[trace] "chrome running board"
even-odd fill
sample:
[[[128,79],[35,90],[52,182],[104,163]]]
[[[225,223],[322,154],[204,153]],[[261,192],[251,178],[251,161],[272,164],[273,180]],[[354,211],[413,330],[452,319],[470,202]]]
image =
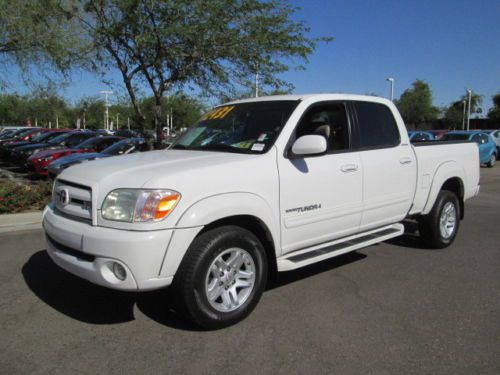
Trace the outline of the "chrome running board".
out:
[[[399,223],[386,226],[339,239],[289,253],[277,259],[278,271],[287,271],[295,269],[346,253],[384,241],[404,234],[404,225]]]

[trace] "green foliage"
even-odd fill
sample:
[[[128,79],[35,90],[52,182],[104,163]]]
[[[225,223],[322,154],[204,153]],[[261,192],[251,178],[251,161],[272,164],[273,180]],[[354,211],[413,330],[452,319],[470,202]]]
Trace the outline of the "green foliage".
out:
[[[42,127],[47,127],[50,120],[52,127],[56,127],[56,115],[58,119],[60,128],[74,128],[78,118],[82,129],[84,116],[87,129],[99,129],[104,127],[105,106],[102,97],[85,97],[72,106],[63,99],[53,94],[42,91],[37,91],[29,95],[22,96],[15,94],[0,94],[0,125],[21,125],[30,120],[33,125],[37,124]],[[179,128],[188,126],[194,123],[206,109],[205,105],[198,99],[180,93],[173,96],[162,98],[161,113],[164,118],[172,112],[174,120],[174,127]],[[116,119],[118,114],[120,128],[127,128],[127,118],[133,118],[134,109],[127,103],[118,103],[110,106],[109,111],[109,119],[113,122],[116,130]],[[154,129],[155,101],[153,97],[139,99],[139,105],[145,116],[145,122],[146,128]],[[135,124],[131,120],[131,128],[136,128]]]
[[[466,122],[468,107],[468,91],[459,100],[452,103],[445,109],[444,115],[444,119],[446,124],[448,128],[457,129],[462,129],[463,124],[464,120],[464,104],[465,106],[465,120]],[[478,94],[472,93],[471,98],[471,115],[477,112],[479,107],[482,103],[482,96]]]
[[[26,211],[39,210],[43,209],[45,205],[49,203],[51,199],[52,183],[49,181],[41,181],[39,184],[23,185],[13,182],[3,182],[0,186],[0,214],[9,213],[14,213]]]
[[[78,24],[72,19],[60,11],[60,0],[0,0],[0,66],[14,63],[22,70],[25,80],[29,82],[35,69],[37,80],[44,78],[49,82],[53,81],[54,72],[62,73],[63,77],[77,64],[83,62],[79,57],[82,51],[88,50],[89,40],[81,37]],[[9,79],[8,75],[0,74],[0,85],[5,86]],[[64,2],[71,5],[73,0],[68,0]],[[45,74],[48,70],[52,74]]]
[[[498,93],[492,97],[493,103],[493,107],[489,110],[488,114],[488,118],[492,125],[496,127],[500,127],[500,93]]]
[[[56,118],[58,119],[60,128],[67,128],[74,127],[74,117],[72,111],[65,100],[54,94],[41,91],[36,91],[29,95],[22,96],[15,94],[6,94],[0,95],[0,124],[5,125],[22,125],[30,121],[34,127],[35,124],[44,127],[48,127],[50,121],[53,128],[56,126]]]
[[[439,114],[438,108],[433,105],[433,100],[431,88],[427,83],[418,79],[412,83],[412,87],[404,91],[399,100],[395,102],[406,124],[414,126],[416,129],[422,125],[436,120]]]

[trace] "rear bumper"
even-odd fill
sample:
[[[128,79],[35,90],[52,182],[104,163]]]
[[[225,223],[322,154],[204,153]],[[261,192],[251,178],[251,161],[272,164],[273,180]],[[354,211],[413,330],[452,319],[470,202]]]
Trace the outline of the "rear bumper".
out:
[[[52,207],[47,206],[44,212],[43,220],[46,248],[49,255],[57,265],[70,272],[93,283],[115,289],[132,291],[157,289],[171,284],[173,276],[161,276],[160,272],[171,237],[174,230],[163,230],[143,232],[122,230],[93,226],[89,224],[69,219],[55,212]],[[126,271],[126,276],[125,280],[119,280],[113,272],[113,263],[119,263]]]

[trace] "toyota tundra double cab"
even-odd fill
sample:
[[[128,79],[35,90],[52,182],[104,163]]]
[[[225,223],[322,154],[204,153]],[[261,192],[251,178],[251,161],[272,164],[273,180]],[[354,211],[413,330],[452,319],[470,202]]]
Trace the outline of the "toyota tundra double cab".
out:
[[[401,235],[404,231],[403,219],[418,220],[421,239],[431,248],[445,248],[453,242],[464,214],[464,202],[479,193],[479,157],[477,144],[469,142],[423,142],[411,145],[403,121],[392,101],[375,97],[339,94],[317,94],[264,97],[227,103],[211,110],[189,129],[167,150],[112,157],[73,166],[63,171],[54,182],[52,202],[45,208],[43,223],[48,255],[62,268],[95,284],[126,291],[143,291],[172,286],[177,310],[201,327],[215,329],[233,324],[245,318],[257,305],[269,277],[278,272],[293,270]]]

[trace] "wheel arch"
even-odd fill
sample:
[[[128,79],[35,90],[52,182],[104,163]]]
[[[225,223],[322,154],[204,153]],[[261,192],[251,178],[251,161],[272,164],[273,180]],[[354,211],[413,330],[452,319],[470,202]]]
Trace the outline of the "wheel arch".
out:
[[[187,208],[176,223],[174,233],[168,247],[159,273],[163,276],[173,276],[181,262],[187,250],[196,237],[210,229],[226,225],[235,225],[248,230],[261,240],[268,258],[269,276],[274,275],[277,269],[277,259],[281,253],[280,242],[279,218],[273,212],[271,208],[263,198],[255,194],[249,193],[228,193],[211,196],[198,201]]]
[[[277,276],[277,255],[272,234],[267,225],[262,220],[255,216],[251,215],[236,215],[219,219],[212,222],[207,225],[199,232],[198,236],[208,231],[222,226],[233,225],[246,229],[255,235],[261,242],[266,253],[268,270],[268,277],[273,278]]]
[[[465,184],[465,174],[462,167],[455,161],[451,161],[444,163],[438,167],[434,175],[433,180],[428,199],[421,214],[425,215],[428,214],[431,210],[436,200],[438,195],[441,190],[449,190],[457,195],[460,205],[460,215],[462,220],[464,216],[464,206]]]

